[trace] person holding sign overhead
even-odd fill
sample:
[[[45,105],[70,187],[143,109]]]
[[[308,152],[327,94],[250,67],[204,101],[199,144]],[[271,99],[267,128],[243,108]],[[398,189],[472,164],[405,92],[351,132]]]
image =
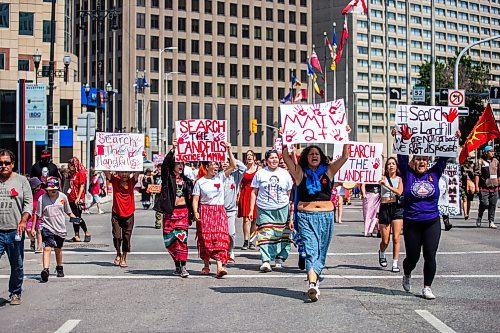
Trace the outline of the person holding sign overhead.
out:
[[[302,151],[297,166],[289,155],[288,147],[284,146],[283,157],[297,186],[298,203],[297,208],[297,222],[301,238],[304,243],[306,255],[306,269],[309,286],[307,293],[310,300],[314,302],[318,300],[320,294],[319,287],[319,277],[325,265],[326,257],[333,232],[333,205],[331,198],[335,175],[349,157],[350,149],[350,144],[344,144],[341,158],[329,164],[328,159],[319,146],[313,145],[307,147]],[[346,131],[350,132],[349,126]]]
[[[202,274],[207,275],[210,273],[210,259],[216,260],[217,269],[217,278],[221,278],[227,274],[225,267],[229,258],[230,240],[228,229],[228,220],[224,205],[224,181],[236,168],[236,161],[231,151],[231,147],[230,143],[226,143],[227,153],[229,157],[229,167],[225,170],[219,173],[220,167],[219,162],[202,162],[203,166],[206,171],[206,175],[202,177],[195,183],[193,191],[193,209],[196,222],[197,232],[197,245],[200,257],[204,263]]]
[[[403,207],[403,227],[406,251],[406,257],[403,262],[404,274],[402,284],[405,291],[411,292],[411,274],[419,261],[421,249],[423,250],[424,264],[424,287],[422,291],[422,296],[427,299],[435,299],[436,297],[430,288],[436,272],[436,254],[441,236],[440,214],[438,206],[438,202],[440,195],[439,180],[445,169],[448,157],[438,157],[435,164],[429,169],[429,157],[414,155],[410,163],[408,155],[397,154],[403,185],[404,202]],[[397,133],[395,127],[391,132],[394,137]],[[461,131],[457,131],[455,135],[459,139]]]

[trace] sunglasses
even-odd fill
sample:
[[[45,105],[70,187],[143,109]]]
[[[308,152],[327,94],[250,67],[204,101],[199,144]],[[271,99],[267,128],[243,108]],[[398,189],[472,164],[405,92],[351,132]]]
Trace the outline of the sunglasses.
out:
[[[8,166],[12,164],[12,162],[10,161],[0,161],[0,166]]]

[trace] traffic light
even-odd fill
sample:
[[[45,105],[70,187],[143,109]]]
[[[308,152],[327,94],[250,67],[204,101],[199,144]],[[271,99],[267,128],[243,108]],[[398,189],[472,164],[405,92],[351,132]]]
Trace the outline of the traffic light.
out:
[[[252,134],[256,134],[258,132],[257,125],[257,119],[251,119],[250,126],[250,131]]]
[[[148,148],[150,147],[150,139],[149,135],[146,134],[145,137],[145,147]]]

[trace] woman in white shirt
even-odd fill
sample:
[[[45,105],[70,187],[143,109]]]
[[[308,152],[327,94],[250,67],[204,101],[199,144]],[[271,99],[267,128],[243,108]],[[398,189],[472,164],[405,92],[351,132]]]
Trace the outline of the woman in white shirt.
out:
[[[230,238],[228,230],[228,220],[226,212],[224,208],[224,181],[236,168],[236,163],[233,155],[231,151],[231,145],[226,142],[229,159],[229,166],[225,171],[219,172],[221,168],[219,162],[202,162],[207,173],[195,183],[193,191],[193,207],[197,231],[197,245],[200,257],[204,262],[204,266],[201,273],[207,275],[210,273],[210,259],[216,260],[217,269],[217,278],[221,278],[228,273],[224,267],[226,265],[229,258]]]
[[[293,183],[292,179],[288,171],[278,166],[279,162],[279,157],[276,150],[270,150],[265,153],[266,167],[258,171],[252,181],[251,187],[253,188],[250,199],[250,212],[249,216],[253,218],[253,211],[256,203],[257,246],[259,245],[262,263],[260,270],[263,272],[271,272],[271,267],[270,262],[274,260],[276,268],[280,268],[288,256],[291,248],[290,231],[293,227],[289,225],[290,209],[289,199]]]

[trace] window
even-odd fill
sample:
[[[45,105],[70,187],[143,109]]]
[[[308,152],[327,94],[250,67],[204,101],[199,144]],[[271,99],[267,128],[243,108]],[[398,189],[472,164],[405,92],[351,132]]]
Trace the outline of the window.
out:
[[[223,36],[224,36],[225,32],[225,23],[223,22],[218,22],[217,25],[217,34]]]
[[[220,56],[225,56],[225,43],[217,43],[217,55]]]
[[[250,31],[249,33],[250,28],[249,25],[243,25],[242,28],[242,37],[245,38],[250,38]]]
[[[212,74],[212,63],[210,62],[205,62],[205,66],[204,71],[205,75],[211,76]]]
[[[159,0],[151,0],[151,7],[155,8],[159,8]]]
[[[278,29],[278,42],[285,42],[285,30],[283,29]]]
[[[136,56],[136,62],[137,70],[142,71],[146,70],[145,69],[145,57],[141,56]]]
[[[270,47],[266,48],[266,60],[273,60],[273,48],[268,48]]]
[[[18,71],[30,71],[30,60],[28,59],[19,59],[18,62]]]
[[[208,41],[205,41],[204,46],[204,51],[205,55],[212,55],[212,42]]]
[[[261,99],[262,97],[262,87],[258,86],[255,86],[254,93],[255,94],[254,98],[257,99]]]
[[[296,51],[294,50],[289,50],[289,61],[292,62],[296,62]]]
[[[273,80],[274,68],[272,67],[266,67],[266,80],[270,80],[271,81]]]
[[[261,8],[259,7],[254,7],[254,19],[262,20],[261,19]]]
[[[300,13],[300,24],[304,26],[308,25],[307,24],[307,14],[305,13]]]
[[[167,30],[173,30],[173,21],[171,16],[165,16],[164,19],[164,29]]]
[[[266,20],[269,21],[273,21],[273,9],[271,8],[267,8],[266,11]]]
[[[237,77],[237,66],[238,68],[237,64],[230,64],[230,77]]]
[[[278,50],[278,61],[284,62],[285,60],[285,50],[280,48]]]
[[[254,58],[257,59],[262,59],[261,48],[260,46],[255,46],[254,49]]]
[[[233,37],[237,37],[237,33],[238,29],[237,28],[237,24],[235,24],[231,23],[230,26],[230,36]]]
[[[165,37],[164,40],[164,47],[169,47],[173,46],[173,41],[171,37]]]
[[[217,14],[220,15],[225,15],[225,6],[224,2],[217,2]]]
[[[236,17],[238,16],[237,5],[238,4],[231,3],[230,6],[230,16]]]
[[[184,0],[178,0],[178,9],[181,10],[185,11],[186,9],[186,1]]]
[[[199,82],[191,82],[191,96],[199,96]]]
[[[249,5],[242,5],[242,17],[244,18],[248,18],[250,17],[250,13],[248,12],[250,12]]]
[[[231,84],[230,87],[230,98],[237,98],[237,85]]]
[[[261,27],[256,26],[254,29],[254,38],[256,39],[260,39],[262,38],[261,33]]]
[[[266,99],[270,101],[274,100],[274,94],[273,87],[266,87]]]
[[[178,60],[178,71],[182,73],[186,73],[186,61],[184,60]]]
[[[285,14],[284,10],[278,10],[278,22],[283,23],[285,22]]]
[[[50,32],[51,28],[51,21],[44,20],[43,23],[43,34],[42,41],[45,42],[50,42],[51,40],[51,36]]]
[[[184,96],[186,95],[186,82],[181,80],[179,80],[178,83],[178,94]]]
[[[217,86],[217,97],[219,97],[224,98],[225,96],[225,85],[220,83],[218,83]]]
[[[178,27],[177,27],[179,31],[186,31],[186,18],[181,18],[180,16],[178,19]]]
[[[237,51],[238,47],[237,49],[237,44],[230,44],[230,56],[232,57],[236,57],[238,56]]]
[[[247,85],[243,85],[242,88],[242,97],[245,99],[249,99],[250,97],[250,87]]]
[[[171,0],[165,0],[164,3],[165,10],[166,9],[172,9],[173,7],[173,1]]]
[[[205,21],[204,28],[204,30],[205,34],[210,35],[212,34],[212,21]]]
[[[242,57],[245,58],[249,58],[250,56],[250,49],[248,45],[243,45],[242,48]]]
[[[296,32],[294,30],[290,30],[289,33],[289,43],[296,43]]]
[[[242,77],[245,79],[249,79],[250,77],[250,66],[248,65],[242,65]]]
[[[150,48],[153,50],[158,50],[160,48],[159,45],[159,37],[157,36],[151,36],[150,41]]]
[[[197,61],[191,61],[191,73],[194,75],[199,75],[199,62]]]
[[[9,4],[1,3],[0,4],[0,28],[8,28],[9,26]]]
[[[136,27],[139,28],[145,28],[145,14],[143,13],[137,13],[136,16]]]
[[[212,84],[210,83],[204,83],[204,96],[212,96]]]
[[[259,66],[255,66],[254,71],[254,78],[256,79],[260,79],[258,80],[262,79],[262,74],[261,67]]]
[[[209,13],[208,14],[212,13],[212,1],[210,0],[205,0],[205,6],[204,4],[205,13]]]
[[[194,12],[199,12],[199,0],[192,0],[191,3],[191,10]]]
[[[194,54],[199,54],[199,41],[197,40],[192,40],[191,43],[191,53]]]
[[[33,36],[34,15],[33,13],[25,12],[19,12],[19,35],[26,35]]]
[[[155,57],[151,57],[153,58],[150,58],[150,71],[153,72],[158,72],[159,70],[159,59]]]
[[[136,35],[136,49],[139,50],[145,50],[145,35],[138,35],[140,34]]]
[[[307,45],[307,32],[300,32],[300,43],[303,45]]]
[[[289,14],[289,23],[294,24],[296,23],[296,12],[292,11],[290,11]]]
[[[186,40],[184,39],[180,39],[179,37],[177,44],[178,42],[178,51],[184,53],[186,52]]]
[[[159,29],[159,15],[151,15],[151,28],[154,29]]]

